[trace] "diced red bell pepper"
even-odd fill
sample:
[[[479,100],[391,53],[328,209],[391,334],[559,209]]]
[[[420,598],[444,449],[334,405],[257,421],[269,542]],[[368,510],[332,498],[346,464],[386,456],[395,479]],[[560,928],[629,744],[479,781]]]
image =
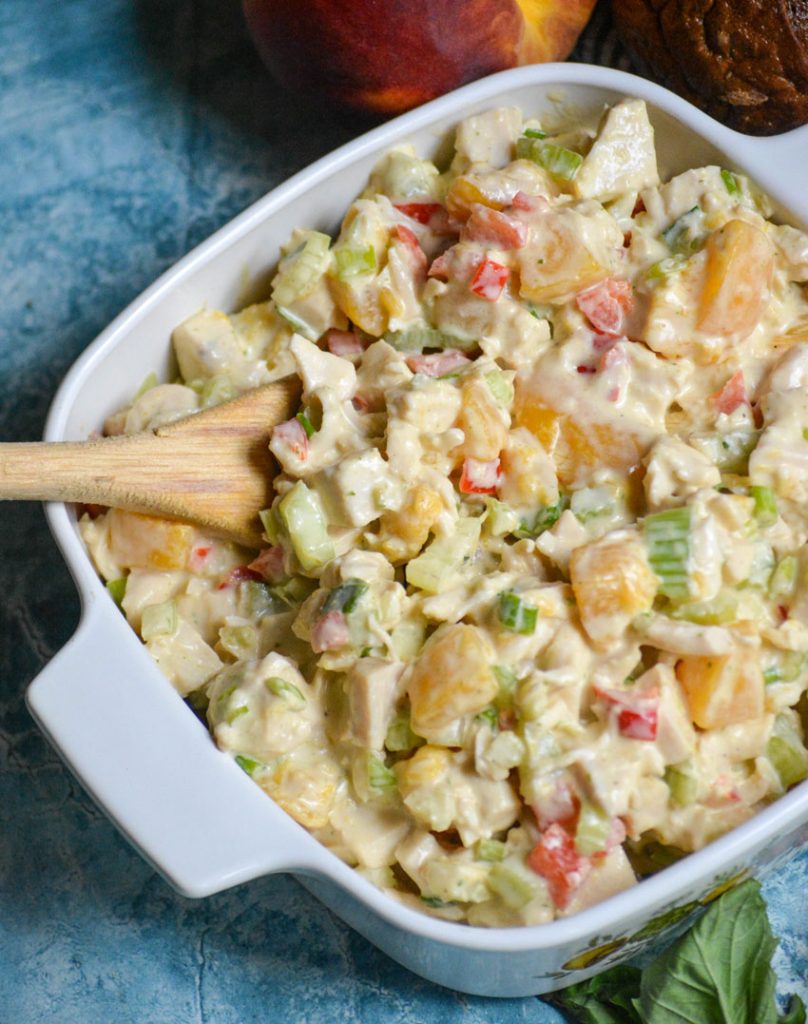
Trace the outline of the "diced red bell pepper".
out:
[[[324,340],[329,352],[335,355],[343,357],[360,354],[365,350],[360,338],[355,332],[331,328],[324,334]]]
[[[248,565],[249,569],[257,573],[263,578],[274,583],[281,582],[286,576],[284,564],[284,551],[282,545],[276,545],[262,550],[256,558]]]
[[[576,304],[595,330],[602,334],[616,337],[623,333],[623,317],[631,310],[633,303],[633,290],[630,282],[623,280],[607,279],[579,293],[576,297]]]
[[[478,267],[469,287],[473,293],[492,302],[498,301],[510,275],[510,271],[508,267],[486,258]]]
[[[559,909],[564,909],[569,903],[572,897],[588,875],[592,866],[590,859],[578,853],[573,837],[559,824],[552,824],[543,832],[538,842],[528,856],[528,863],[532,870],[545,879],[552,900]]]
[[[624,737],[638,740],[655,741],[657,733],[659,700],[658,691],[654,689],[633,693],[629,691],[607,690],[596,688],[596,695],[613,708],[619,732]]]
[[[461,492],[467,494],[495,494],[500,479],[500,458],[488,461],[482,461],[468,457],[464,461],[459,487]]]
[[[742,405],[748,402],[744,378],[742,370],[738,370],[724,385],[719,391],[710,397],[717,411],[721,413],[730,414]]]
[[[397,224],[393,230],[394,240],[401,243],[408,263],[416,276],[422,277],[426,276],[427,262],[427,257],[415,233],[405,225]]]
[[[415,373],[419,373],[431,377],[442,377],[470,363],[470,359],[457,349],[447,349],[441,352],[426,354],[415,354],[406,358],[407,366]]]
[[[195,545],[191,551],[189,561],[189,569],[195,573],[200,573],[204,571],[208,558],[212,550],[212,545]]]
[[[349,643],[349,634],[347,622],[344,614],[337,610],[332,610],[323,615],[315,624],[312,631],[311,644],[312,650],[316,653],[340,649]]]
[[[296,457],[302,461],[307,459],[309,451],[309,440],[303,425],[294,417],[273,427],[271,438],[286,448]]]
[[[247,565],[239,565],[230,570],[226,577],[220,582],[217,589],[222,590],[237,586],[240,582],[263,582],[263,576],[258,572],[254,570]]]
[[[511,204],[514,209],[520,210],[529,213],[543,213],[548,211],[550,207],[547,198],[541,195],[537,196],[530,195],[520,190],[513,197]]]
[[[411,202],[407,203],[394,203],[393,206],[400,212],[422,224],[428,225],[433,217],[437,214],[444,211],[443,207],[440,203],[424,202]]]
[[[476,203],[460,237],[469,241],[490,244],[504,250],[518,249],[526,244],[528,236],[528,228],[526,223],[497,210]]]

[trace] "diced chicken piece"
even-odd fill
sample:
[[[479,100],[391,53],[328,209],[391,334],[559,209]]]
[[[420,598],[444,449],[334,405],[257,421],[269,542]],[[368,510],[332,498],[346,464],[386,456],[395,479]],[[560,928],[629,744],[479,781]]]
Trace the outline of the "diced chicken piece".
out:
[[[157,636],[145,644],[146,648],[162,672],[183,698],[204,684],[221,669],[222,663],[214,651],[204,640],[198,631],[187,621],[180,619],[176,630],[173,634]]]
[[[403,668],[402,664],[374,657],[367,657],[358,660],[347,675],[345,686],[348,695],[351,733],[354,742],[366,749],[379,751],[383,749],[388,728],[395,713],[395,706],[398,693],[398,682]]]
[[[593,860],[592,869],[573,895],[570,901],[558,916],[568,917],[631,887],[638,881],[622,846],[617,846],[608,852],[605,857]]]
[[[309,395],[319,389],[327,387],[340,399],[352,398],[356,385],[356,372],[354,367],[349,361],[321,349],[297,333],[291,338],[290,349],[295,359],[299,374],[303,382],[304,395]]]
[[[243,362],[243,353],[236,333],[227,314],[217,310],[203,310],[188,318],[173,331],[172,341],[180,372],[185,381],[208,379],[222,373],[232,373],[232,368]]]
[[[330,756],[304,746],[293,753],[274,762],[269,770],[257,776],[256,780],[262,789],[287,813],[300,824],[309,829],[324,828],[328,823],[342,777],[340,768]]]
[[[514,144],[521,130],[522,116],[520,109],[516,107],[502,107],[465,118],[458,127],[455,140],[455,157],[452,168],[459,171],[478,165],[493,167],[503,167],[511,161]]]
[[[379,546],[384,555],[395,563],[407,561],[416,556],[426,543],[430,533],[440,517],[444,507],[441,497],[435,490],[423,484],[417,484],[408,491],[403,503],[399,509],[385,512],[382,517],[379,535]]]
[[[462,850],[452,853],[444,851],[433,836],[427,831],[416,829],[398,846],[396,853],[398,863],[418,887],[424,896],[436,898],[446,902],[480,902],[489,898],[490,891],[486,882],[487,870],[485,865],[474,859],[471,851]]]
[[[527,245],[517,251],[517,260],[520,272],[520,295],[537,302],[563,302],[587,287],[610,276],[617,271],[618,253],[622,248],[623,236],[616,222],[605,211],[564,209],[553,211],[531,222],[530,238]]]
[[[617,642],[637,615],[651,608],[658,586],[658,580],[648,563],[645,547],[637,532],[625,530],[609,534],[597,542],[574,549],[570,561],[570,577],[584,628],[597,646],[607,647]]]
[[[574,179],[573,188],[576,195],[581,198],[613,199],[623,193],[639,190],[659,184],[654,143],[654,131],[649,121],[645,102],[638,99],[622,100],[608,109],[596,139]]]
[[[187,572],[179,571],[160,571],[133,569],[127,577],[125,593],[121,605],[129,623],[136,631],[140,632],[142,610],[148,605],[162,603],[175,597],[188,580]]]
[[[394,864],[396,860],[396,849],[408,834],[412,826],[408,816],[391,808],[358,803],[347,797],[337,800],[329,818],[329,823],[337,831],[356,862],[368,867],[376,868]]]
[[[637,630],[643,640],[661,650],[676,654],[705,656],[722,655],[728,654],[734,647],[733,635],[729,629],[721,626],[701,625],[696,623],[671,619],[663,615],[655,614],[648,617]]]
[[[130,407],[114,414],[105,421],[104,432],[107,436],[138,433],[142,431],[152,430],[198,411],[199,407],[199,397],[193,389],[177,384],[160,384],[150,388],[134,400]]]
[[[764,398],[762,405],[766,427],[749,459],[749,475],[753,484],[771,487],[778,495],[802,504],[808,501],[808,444],[804,432],[808,423],[808,387],[799,387],[786,391],[772,392]]]
[[[479,168],[460,175],[454,179],[447,193],[446,204],[449,215],[458,220],[465,221],[470,215],[475,205],[479,204],[497,210],[501,210],[511,205],[519,192],[529,196],[554,196],[559,190],[548,173],[531,160],[516,160],[504,170],[485,171]]]
[[[337,526],[362,527],[379,518],[386,508],[397,506],[401,499],[402,484],[393,478],[389,466],[376,448],[369,448],[364,451],[350,455],[311,478],[312,485],[320,496],[330,524]]]
[[[808,388],[808,343],[798,343],[787,349],[771,370],[766,379],[764,387],[765,392],[787,391],[799,388]]]
[[[708,203],[712,206],[718,205],[727,212],[732,206],[732,200],[727,191],[721,176],[721,168],[714,165],[689,169],[657,187],[642,190],[640,197],[647,211],[646,215],[660,233],[695,206],[706,207]]]
[[[498,692],[498,683],[490,667],[494,660],[494,653],[484,633],[476,627],[464,624],[456,624],[439,631],[430,639],[412,668],[406,685],[411,702],[413,731],[429,739],[432,734],[462,717],[480,711],[492,701]]]
[[[588,543],[590,539],[588,532],[573,513],[569,510],[565,510],[554,526],[540,534],[536,541],[536,547],[567,575],[571,556],[577,548]]]
[[[187,567],[189,555],[196,536],[194,528],[187,525],[146,515],[114,509],[109,512],[110,548],[113,556],[122,567],[164,570],[183,569]]]
[[[771,237],[785,259],[789,280],[800,282],[808,282],[808,234],[789,225],[774,225],[771,230]]]
[[[687,656],[677,662],[676,673],[685,693],[692,721],[702,729],[714,729],[760,717],[764,709],[764,682],[758,658],[748,649],[730,655],[701,657]]]
[[[656,690],[659,694],[659,702],[657,716],[656,744],[666,764],[677,764],[687,759],[693,752],[696,742],[696,736],[682,690],[672,667],[664,664],[658,664],[640,677],[634,686],[639,689]]]
[[[647,502],[650,510],[655,511],[679,505],[699,490],[717,486],[720,482],[720,472],[704,454],[672,436],[664,436],[653,446],[645,460],[647,469],[643,482]]]
[[[707,242],[705,280],[700,298],[696,324],[698,329],[708,334],[741,339],[749,335],[758,324],[767,299],[774,266],[774,253],[771,243],[763,231],[744,220],[733,219],[709,236]]]

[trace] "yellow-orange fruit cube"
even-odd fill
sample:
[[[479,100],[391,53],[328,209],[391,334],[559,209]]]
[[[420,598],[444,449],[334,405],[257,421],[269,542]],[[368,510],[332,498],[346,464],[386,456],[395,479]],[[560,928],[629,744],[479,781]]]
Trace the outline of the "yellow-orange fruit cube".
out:
[[[400,509],[387,511],[381,516],[379,538],[379,549],[391,562],[398,562],[408,560],[416,556],[427,541],[430,531],[440,515],[443,508],[443,503],[439,494],[434,490],[422,484],[417,484],[408,493]]]
[[[648,563],[645,547],[638,534],[625,531],[620,534],[607,535],[603,539],[573,550],[570,561],[570,577],[582,624],[593,642],[599,646],[607,646],[620,640],[626,629],[637,615],[651,609],[658,586],[658,579]]]
[[[458,419],[458,425],[465,435],[463,443],[458,449],[458,453],[483,461],[488,461],[496,458],[504,446],[507,439],[507,426],[492,393],[484,381],[477,379],[471,379],[464,384],[462,390],[462,404]]]
[[[772,245],[763,231],[746,221],[734,218],[709,236],[706,245],[706,265],[704,283],[700,298],[696,327],[706,333],[727,336],[737,334],[745,338],[755,327],[760,319],[774,268],[774,253]]]
[[[685,656],[676,664],[676,674],[684,691],[692,721],[702,729],[714,729],[756,718],[763,714],[765,685],[758,659],[749,650],[739,650],[731,655],[717,656]]]
[[[527,299],[541,303],[563,301],[608,276],[609,272],[592,253],[581,238],[580,214],[542,217],[541,229],[532,231],[529,244],[518,251],[517,256],[520,274],[520,294]]]
[[[113,557],[123,568],[174,570],[186,568],[190,551],[195,537],[195,530],[189,525],[142,514],[113,509],[109,513],[110,547]]]
[[[498,684],[491,670],[493,652],[480,630],[474,626],[460,623],[448,627],[431,638],[413,667],[407,687],[411,705],[411,723],[414,732],[426,738],[465,715],[477,713],[489,704],[498,693]]]

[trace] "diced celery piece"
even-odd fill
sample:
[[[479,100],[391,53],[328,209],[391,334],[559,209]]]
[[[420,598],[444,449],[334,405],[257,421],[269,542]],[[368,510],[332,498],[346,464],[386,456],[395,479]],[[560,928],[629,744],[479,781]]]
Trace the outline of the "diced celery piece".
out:
[[[265,682],[267,689],[274,695],[282,699],[289,705],[292,710],[302,710],[306,703],[306,697],[296,685],[287,681],[280,677],[269,677]]]
[[[409,584],[429,593],[439,593],[453,583],[463,564],[473,556],[478,547],[481,529],[481,518],[468,517],[458,520],[453,534],[435,538],[421,554],[407,564],[406,579]]]
[[[492,497],[487,497],[485,522],[488,532],[493,536],[503,536],[517,531],[520,521],[517,513],[502,502]]]
[[[377,271],[376,254],[373,245],[360,248],[341,246],[337,247],[333,250],[336,268],[336,276],[343,281],[358,276],[373,274]]]
[[[776,496],[771,487],[752,485],[749,490],[754,502],[754,514],[758,523],[762,526],[772,525],[778,518],[778,512]]]
[[[547,170],[553,177],[565,181],[572,181],[577,174],[583,162],[583,157],[575,151],[545,141],[539,138],[524,135],[516,142],[516,152],[517,158],[531,160]]]
[[[689,593],[689,582],[688,567],[690,548],[690,509],[686,507],[679,507],[647,516],[642,523],[649,554],[649,563],[660,582],[660,591],[666,596],[674,600],[679,600],[687,597]]]
[[[789,683],[794,682],[803,674],[806,659],[805,655],[799,652],[784,651],[779,653],[778,660],[765,668],[762,673],[765,685],[772,685],[778,683]]]
[[[498,694],[494,701],[495,707],[500,708],[508,706],[512,703],[518,687],[518,680],[516,676],[510,669],[505,666],[499,665],[492,665],[492,671],[499,684],[500,689]]]
[[[669,786],[671,802],[678,806],[688,806],[695,802],[698,794],[698,781],[692,772],[690,762],[683,762],[679,764],[666,766],[664,777],[664,781]]]
[[[259,511],[259,517],[263,527],[264,533],[269,543],[276,546],[280,540],[280,531],[281,527],[276,512],[272,507]]]
[[[606,486],[583,488],[572,493],[570,497],[570,509],[579,521],[583,523],[600,516],[612,513],[615,509],[615,494],[613,489]]]
[[[152,371],[144,378],[140,386],[133,397],[133,402],[135,401],[147,392],[158,385],[158,377],[156,372]]]
[[[424,740],[416,735],[411,728],[409,713],[400,713],[393,719],[388,728],[385,740],[385,748],[389,751],[395,753],[409,751],[423,744]]]
[[[726,169],[722,169],[720,173],[728,194],[734,195],[740,192],[740,186],[737,177],[730,171]]]
[[[248,580],[239,583],[237,593],[237,607],[238,613],[242,618],[260,619],[265,616],[279,614],[288,610],[288,605],[266,584],[258,581]]]
[[[373,789],[378,791],[387,792],[394,790],[397,785],[396,777],[393,771],[389,769],[379,755],[373,752],[369,752],[367,756],[367,775],[368,785]]]
[[[797,574],[797,561],[794,555],[787,555],[777,563],[769,582],[769,595],[774,600],[789,598],[792,594],[795,586]]]
[[[178,627],[178,616],[176,602],[172,600],[149,605],[143,608],[141,623],[141,636],[144,641],[148,641],[160,636],[169,636],[174,634]]]
[[[780,779],[783,788],[787,789],[808,777],[808,753],[790,717],[780,713],[775,719],[771,735],[767,744],[766,753]]]
[[[677,254],[663,259],[654,263],[646,270],[645,275],[648,280],[661,280],[666,278],[680,270],[687,262],[687,257],[681,254]]]
[[[406,352],[421,352],[425,349],[452,349],[467,350],[476,346],[477,341],[473,339],[465,339],[448,334],[434,327],[424,324],[416,324],[400,331],[389,331],[383,336],[383,340],[399,351]]]
[[[692,622],[703,625],[722,625],[736,621],[738,606],[738,595],[731,590],[723,590],[714,598],[708,601],[688,603],[679,606],[670,612],[672,618]]]
[[[523,601],[518,594],[513,591],[506,591],[499,594],[498,615],[499,621],[508,629],[523,635],[532,635],[535,631],[538,614],[537,608]]]
[[[226,724],[231,725],[240,717],[249,712],[249,707],[245,704],[237,704],[228,710],[226,717]]]
[[[704,238],[703,213],[699,206],[694,206],[679,217],[666,229],[661,233],[664,240],[674,254],[692,253],[700,247]]]
[[[575,845],[578,852],[583,856],[590,856],[596,853],[605,851],[612,828],[611,818],[604,810],[588,801],[584,800],[581,805],[575,835]]]
[[[525,904],[542,894],[543,886],[538,876],[532,874],[528,868],[511,860],[493,864],[488,876],[489,887],[498,895],[509,908],[516,910],[521,909]]]
[[[738,430],[721,434],[715,433],[691,436],[690,443],[708,457],[722,472],[730,474],[747,474],[749,457],[757,445],[761,431],[751,430]]]
[[[251,758],[241,755],[236,755],[234,759],[237,765],[247,774],[252,777],[257,771],[263,767],[261,763]]]
[[[250,659],[257,656],[258,638],[256,629],[250,625],[242,625],[240,626],[222,626],[219,631],[219,643],[222,648],[238,660]]]
[[[297,481],[278,504],[278,513],[291,541],[293,549],[304,571],[309,571],[319,568],[334,557],[335,551],[333,543],[328,533],[327,520],[318,494],[309,488],[301,481]]]
[[[277,306],[288,306],[312,292],[328,267],[330,261],[329,248],[331,240],[329,236],[315,231],[307,231],[301,245],[294,251],[281,259],[278,270],[272,282],[272,298]]]
[[[486,374],[484,379],[495,400],[502,406],[507,408],[510,407],[514,397],[514,389],[511,383],[501,370],[496,369]]]
[[[203,409],[209,408],[233,399],[236,395],[236,390],[228,374],[219,374],[204,381],[200,391],[200,403]]]
[[[407,662],[415,658],[423,646],[425,629],[422,621],[409,619],[404,619],[393,629],[391,638],[394,653],[399,660]]]
[[[368,591],[368,585],[364,580],[352,579],[331,590],[322,607],[322,613],[326,614],[331,611],[342,611],[345,615],[353,612],[359,600]]]
[[[503,860],[507,851],[507,847],[505,843],[498,840],[481,838],[477,842],[475,848],[475,858],[482,861],[495,863]]]
[[[523,135],[528,138],[533,138],[542,139],[546,138],[548,133],[540,129],[528,128],[523,130]]]
[[[127,581],[127,577],[124,576],[116,579],[107,581],[106,588],[108,592],[116,604],[120,607],[126,592]]]

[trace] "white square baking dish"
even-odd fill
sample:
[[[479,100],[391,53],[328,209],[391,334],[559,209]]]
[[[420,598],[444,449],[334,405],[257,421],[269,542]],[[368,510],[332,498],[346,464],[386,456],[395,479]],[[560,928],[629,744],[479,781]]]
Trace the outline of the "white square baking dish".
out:
[[[293,871],[331,909],[396,960],[432,981],[473,994],[508,997],[539,994],[579,981],[610,963],[625,959],[744,872],[761,873],[808,842],[808,781],[715,843],[635,887],[570,918],[535,927],[484,929],[437,920],[398,904],[336,858],[274,804],[231,760],[217,750],[205,729],[162,676],[105,591],[80,540],[73,509],[53,503],[47,510],[50,526],[78,585],[84,610],[78,632],[28,688],[31,713],[72,770],[135,847],[181,893],[199,898],[272,871]],[[172,327],[205,305],[233,311],[259,294],[286,238],[297,224],[332,232],[379,156],[395,143],[412,142],[423,155],[433,155],[460,118],[497,105],[514,104],[532,114],[560,105],[582,116],[626,95],[646,99],[655,126],[660,163],[666,175],[711,161],[744,170],[764,188],[792,221],[808,223],[808,200],[802,182],[808,151],[808,127],[775,138],[753,139],[724,128],[673,94],[640,78],[603,68],[567,64],[527,66],[476,82],[374,130],[312,165],[256,203],[163,275],[100,335],[73,367],[58,392],[47,423],[46,440],[82,440],[128,399],[135,384],[151,371],[167,371]]]

